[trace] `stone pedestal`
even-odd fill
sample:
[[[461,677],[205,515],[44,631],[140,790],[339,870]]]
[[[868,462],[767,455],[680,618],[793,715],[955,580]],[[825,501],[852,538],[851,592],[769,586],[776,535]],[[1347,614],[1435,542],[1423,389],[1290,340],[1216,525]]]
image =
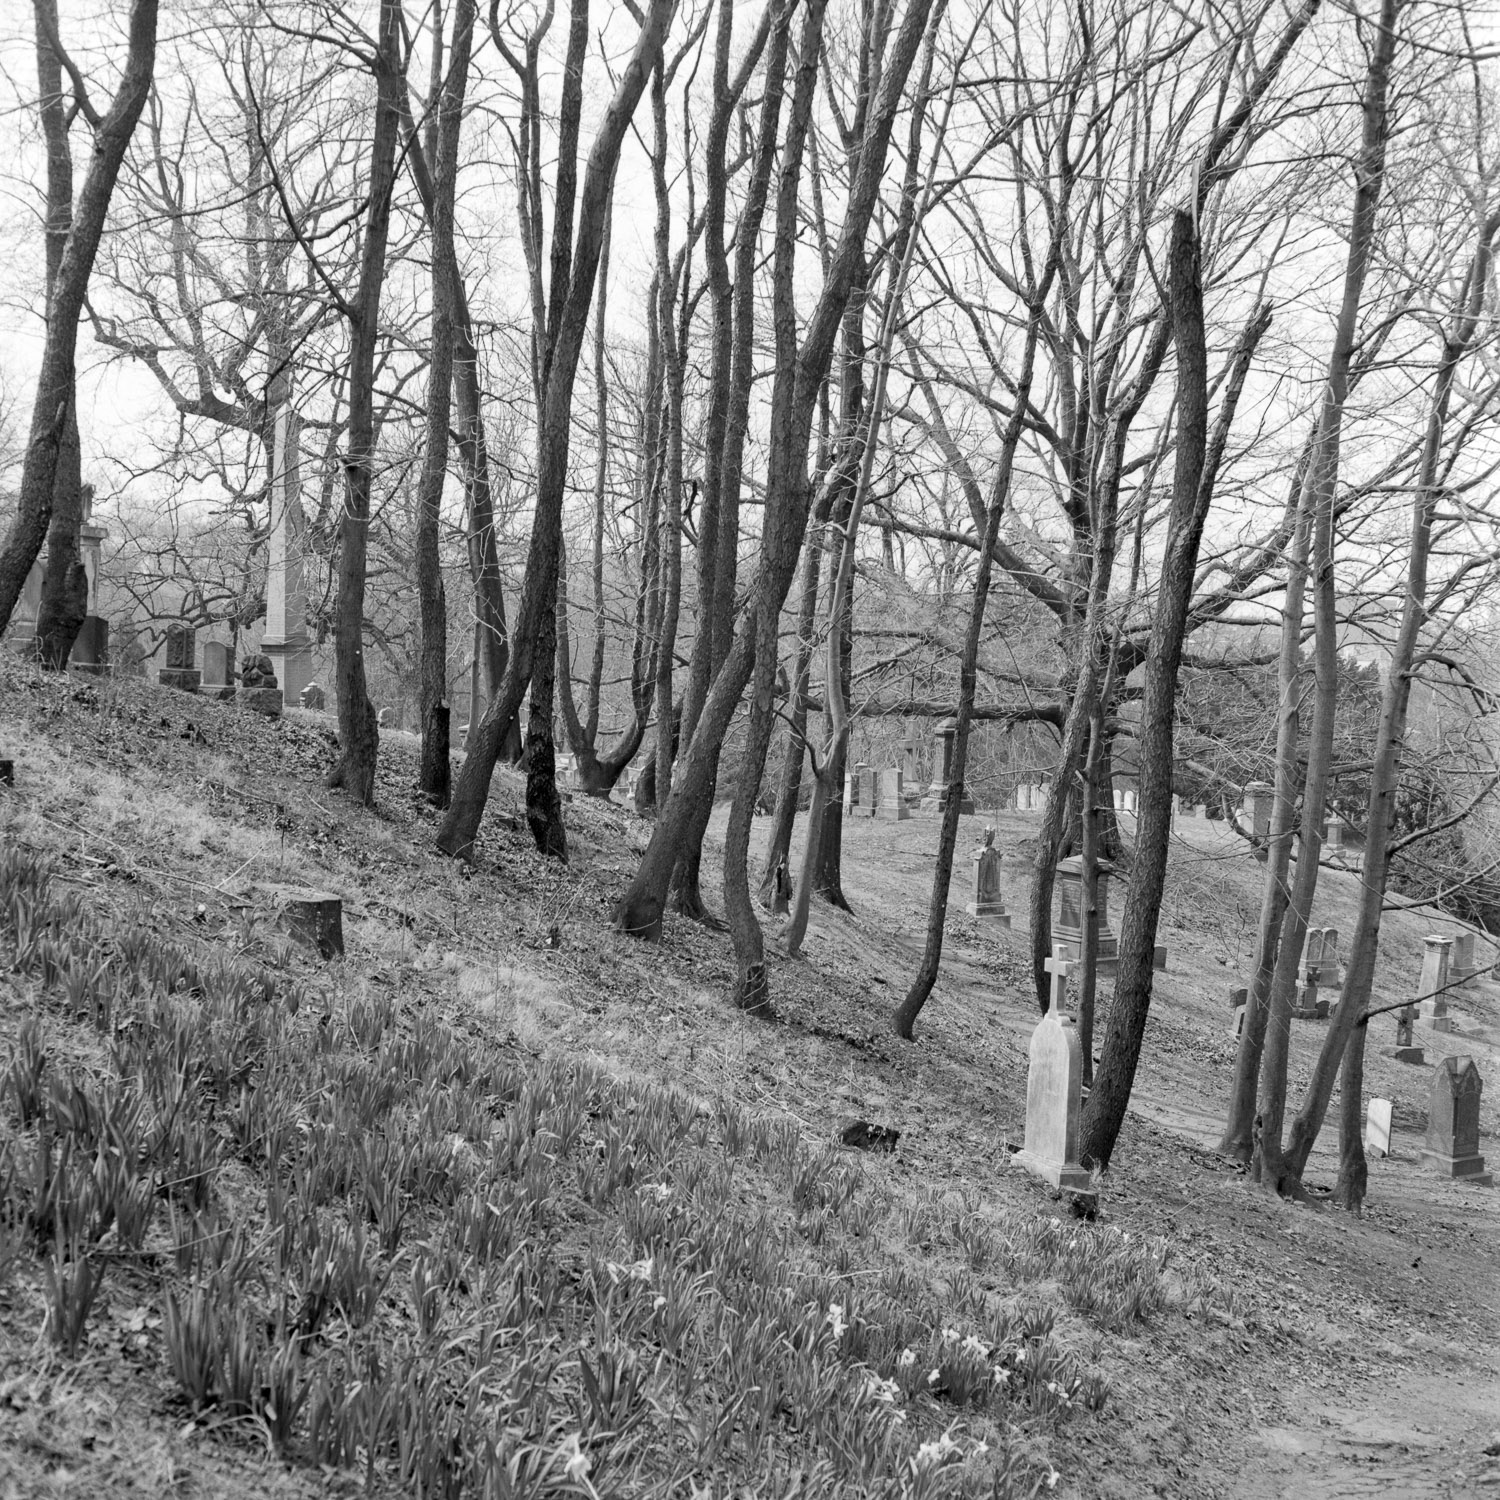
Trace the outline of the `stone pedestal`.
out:
[[[199,690],[202,674],[195,668],[175,668],[169,667],[161,669],[158,673],[158,680],[161,685],[176,689],[184,692],[196,694]]]
[[[1481,1186],[1492,1185],[1492,1175],[1484,1170],[1484,1159],[1479,1153],[1479,1117],[1482,1082],[1476,1065],[1471,1057],[1447,1057],[1436,1067],[1429,1104],[1429,1128],[1420,1159],[1438,1170],[1438,1174]]]
[[[1449,967],[1452,939],[1439,933],[1426,936],[1423,964],[1418,990],[1419,1018],[1434,1031],[1449,1032],[1456,1028],[1456,1023],[1448,1014],[1447,1000],[1444,991],[1449,981]]]
[[[1030,1042],[1025,1147],[1014,1159],[1021,1167],[1054,1187],[1078,1193],[1092,1192],[1090,1174],[1076,1161],[1081,1094],[1082,1060],[1078,1033],[1072,1022],[1054,1007],[1036,1028]]]
[[[950,717],[940,721],[935,727],[934,777],[922,805],[940,810],[946,807],[951,790],[954,750],[958,724],[956,717]],[[965,791],[961,796],[960,813],[974,814],[975,805],[971,797]]]

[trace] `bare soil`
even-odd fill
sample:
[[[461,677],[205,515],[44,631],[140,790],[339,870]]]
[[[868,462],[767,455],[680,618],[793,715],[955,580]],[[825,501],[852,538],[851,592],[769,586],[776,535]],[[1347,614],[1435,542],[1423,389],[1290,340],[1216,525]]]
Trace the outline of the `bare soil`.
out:
[[[966,858],[956,874],[941,977],[910,1045],[892,1036],[888,1019],[917,963],[930,887],[937,819],[846,824],[844,882],[852,916],[816,904],[803,960],[772,959],[776,1023],[750,1021],[724,1003],[734,963],[726,936],[674,919],[658,947],[613,934],[608,919],[651,829],[623,808],[583,798],[569,804],[570,867],[540,861],[520,820],[521,778],[497,772],[478,865],[472,872],[434,852],[432,815],[414,795],[416,739],[385,733],[376,811],[355,810],[316,779],[330,761],[329,718],[293,712],[278,723],[145,684],[42,676],[0,661],[0,756],[16,757],[16,789],[1,793],[0,829],[50,852],[66,878],[100,891],[145,894],[162,929],[219,933],[228,948],[277,884],[306,884],[342,895],[348,955],[329,983],[374,986],[536,1053],[563,1051],[796,1121],[825,1140],[856,1118],[900,1128],[897,1154],[867,1158],[868,1175],[898,1203],[936,1194],[992,1213],[1067,1214],[1065,1203],[1009,1164],[1023,1130],[1027,1041],[1038,1017],[1025,978],[1024,900],[1036,814],[1005,812],[965,820],[964,845],[994,821],[1012,930],[965,916]],[[1395,1021],[1373,1023],[1366,1087],[1396,1104],[1392,1157],[1373,1163],[1365,1215],[1269,1199],[1215,1151],[1233,1057],[1227,989],[1246,980],[1260,868],[1222,825],[1185,822],[1175,836],[1162,940],[1168,944],[1129,1120],[1100,1195],[1100,1217],[1131,1233],[1168,1236],[1176,1269],[1209,1268],[1234,1295],[1225,1308],[1160,1318],[1129,1338],[1071,1330],[1114,1386],[1105,1412],[1052,1438],[1058,1496],[1454,1496],[1500,1492],[1500,1349],[1500,1191],[1446,1182],[1419,1164],[1434,1058],[1471,1054],[1491,1081],[1481,1120],[1481,1150],[1497,1160],[1493,1056],[1500,1023],[1500,987],[1484,979],[1458,993],[1456,1033],[1419,1032],[1430,1066],[1410,1067],[1387,1058]],[[191,1432],[162,1405],[159,1373],[133,1380],[62,1368],[0,1302],[0,1500],[27,1494],[297,1495],[334,1492],[344,1480],[284,1470]],[[1412,994],[1430,914],[1392,912],[1383,935],[1379,1001]],[[1358,875],[1324,872],[1316,920],[1349,933]],[[1295,1023],[1291,1103],[1296,1104],[1325,1027]],[[117,1304],[99,1316],[124,1351],[144,1310]],[[1330,1126],[1313,1158],[1312,1184],[1331,1186],[1337,1142]],[[17,1003],[0,980],[7,1032]]]

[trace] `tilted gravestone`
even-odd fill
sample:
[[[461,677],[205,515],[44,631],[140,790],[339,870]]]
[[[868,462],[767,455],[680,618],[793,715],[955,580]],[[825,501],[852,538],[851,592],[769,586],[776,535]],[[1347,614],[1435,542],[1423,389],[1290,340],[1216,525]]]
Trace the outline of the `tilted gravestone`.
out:
[[[971,895],[965,909],[971,915],[988,919],[1007,929],[1011,926],[1011,918],[1006,912],[1000,886],[1001,854],[993,845],[996,830],[991,826],[986,826],[980,846],[974,850],[972,857],[972,882]]]
[[[1477,1066],[1471,1057],[1450,1056],[1442,1060],[1435,1071],[1429,1107],[1429,1125],[1425,1144],[1421,1152],[1422,1161],[1436,1167],[1440,1175],[1462,1180],[1473,1185],[1491,1186],[1493,1175],[1484,1171],[1484,1159],[1479,1153],[1479,1123],[1482,1082]]]
[[[1368,1105],[1364,1144],[1365,1150],[1370,1154],[1382,1158],[1390,1156],[1390,1143],[1392,1120],[1392,1101],[1373,1097]]]
[[[1033,1032],[1029,1053],[1025,1147],[1014,1159],[1027,1171],[1055,1187],[1078,1193],[1092,1192],[1090,1174],[1077,1161],[1081,1093],[1082,1059],[1080,1039],[1072,1022],[1054,1006]]]
[[[1445,990],[1449,980],[1449,967],[1452,938],[1439,934],[1426,936],[1423,963],[1418,990],[1419,1018],[1436,1032],[1452,1032],[1457,1024],[1448,1014]]]

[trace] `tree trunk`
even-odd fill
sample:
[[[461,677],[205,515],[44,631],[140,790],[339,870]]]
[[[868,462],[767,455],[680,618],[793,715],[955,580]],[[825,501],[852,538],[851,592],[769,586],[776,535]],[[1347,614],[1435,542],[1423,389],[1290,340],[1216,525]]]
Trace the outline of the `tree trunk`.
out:
[[[432,327],[423,466],[418,487],[415,565],[420,617],[420,719],[422,738],[419,777],[420,790],[437,807],[447,806],[451,782],[449,707],[447,700],[447,604],[439,552],[441,505],[446,478],[453,379],[453,351],[457,314],[454,214],[459,140],[475,16],[473,0],[456,0],[447,77],[436,79],[433,201],[429,213],[432,243]],[[441,57],[441,11],[434,18],[434,59]]]
[[[1331,768],[1337,696],[1337,655],[1334,565],[1334,506],[1340,463],[1341,430],[1365,280],[1374,249],[1376,213],[1383,185],[1389,125],[1388,94],[1401,0],[1382,0],[1379,28],[1366,80],[1362,138],[1342,302],[1323,396],[1316,448],[1309,467],[1311,495],[1311,552],[1314,601],[1316,687],[1313,722],[1309,740],[1297,866],[1284,920],[1272,994],[1272,1023],[1283,1009],[1288,1011],[1316,887],[1322,822]],[[1322,1067],[1327,1083],[1314,1083],[1309,1102],[1322,1093],[1323,1103],[1294,1126],[1284,1151],[1281,1136],[1285,1108],[1287,1045],[1274,1031],[1268,1039],[1263,1067],[1259,1143],[1252,1162],[1257,1181],[1280,1192],[1299,1192],[1301,1171],[1331,1090],[1338,1054]],[[1346,1041],[1352,1017],[1336,1017],[1332,1030]]]
[[[491,700],[456,785],[452,804],[437,837],[438,848],[455,857],[470,857],[482,817],[495,764],[532,677],[536,650],[546,641],[548,693],[550,701],[557,579],[561,547],[561,515],[567,477],[573,388],[595,285],[614,169],[629,122],[661,50],[674,0],[653,0],[645,14],[633,54],[621,74],[590,151],[582,190],[575,245],[572,225],[580,99],[565,114],[553,239],[551,307],[532,333],[547,343],[538,416],[537,496],[520,605],[505,677]],[[538,731],[551,741],[551,722]],[[528,786],[536,771],[528,764]]]
[[[377,715],[368,695],[364,661],[364,606],[369,527],[375,464],[374,380],[381,290],[384,278],[402,97],[400,0],[381,0],[378,46],[372,64],[376,77],[376,101],[359,283],[355,302],[346,309],[351,326],[349,374],[348,452],[344,462],[345,508],[341,522],[334,634],[341,759],[326,779],[329,787],[342,787],[362,805],[373,803],[378,739]]]
[[[127,58],[117,93],[103,118],[88,112],[94,131],[94,149],[48,296],[46,335],[18,496],[16,517],[0,551],[0,635],[7,628],[27,577],[41,549],[49,527],[60,466],[76,398],[75,372],[78,324],[114,186],[132,134],[150,90],[156,50],[158,0],[132,0]],[[37,9],[38,32],[57,32],[47,19],[56,11]]]
[[[1124,1119],[1151,1001],[1155,939],[1170,840],[1174,729],[1177,683],[1203,526],[1211,504],[1218,455],[1210,456],[1208,442],[1208,378],[1196,209],[1175,212],[1168,263],[1172,336],[1177,350],[1177,423],[1172,494],[1165,551],[1147,661],[1138,735],[1138,804],[1135,847],[1121,927],[1116,985],[1101,1060],[1080,1130],[1080,1161],[1107,1166]],[[1237,400],[1253,351],[1270,320],[1269,308],[1261,308],[1239,343],[1215,439],[1220,456],[1227,441]]]

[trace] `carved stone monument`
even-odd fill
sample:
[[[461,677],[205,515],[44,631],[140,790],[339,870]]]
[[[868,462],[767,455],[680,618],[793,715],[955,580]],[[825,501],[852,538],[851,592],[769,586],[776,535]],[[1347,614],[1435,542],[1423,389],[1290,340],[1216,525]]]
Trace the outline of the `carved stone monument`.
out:
[[[1030,1042],[1025,1147],[1014,1160],[1026,1170],[1056,1188],[1079,1193],[1092,1192],[1090,1174],[1077,1161],[1082,1069],[1081,1048],[1078,1033],[1071,1020],[1054,1007],[1035,1029]]]
[[[1076,856],[1059,862],[1056,868],[1056,882],[1058,894],[1058,910],[1053,926],[1054,943],[1069,962],[1077,962],[1082,956],[1083,920],[1082,859]],[[1098,867],[1097,956],[1096,976],[1110,977],[1117,971],[1118,941],[1108,925],[1108,905],[1109,883],[1115,867],[1101,860]]]
[[[1429,1107],[1429,1127],[1420,1160],[1436,1167],[1440,1175],[1463,1180],[1474,1185],[1489,1186],[1493,1179],[1484,1169],[1484,1159],[1479,1153],[1479,1123],[1482,1082],[1477,1066],[1471,1057],[1450,1056],[1441,1061],[1435,1071]]]
[[[281,717],[283,709],[283,699],[271,659],[263,653],[252,653],[247,656],[241,669],[241,685],[236,695],[236,703],[271,718]]]
[[[1418,993],[1420,1019],[1433,1030],[1439,1032],[1452,1032],[1457,1024],[1448,1014],[1445,990],[1449,982],[1449,967],[1452,939],[1444,935],[1432,934],[1424,939],[1425,949]]]
[[[947,804],[952,779],[954,750],[958,724],[956,717],[948,717],[938,722],[935,728],[934,776],[924,802],[940,810]],[[971,814],[976,810],[973,801],[965,791],[960,800],[960,813]]]
[[[1011,926],[1011,918],[1006,912],[1000,886],[1001,853],[994,847],[995,830],[993,826],[986,826],[981,843],[974,851],[972,857],[973,870],[971,896],[965,908],[970,915],[987,919],[1006,929]]]

